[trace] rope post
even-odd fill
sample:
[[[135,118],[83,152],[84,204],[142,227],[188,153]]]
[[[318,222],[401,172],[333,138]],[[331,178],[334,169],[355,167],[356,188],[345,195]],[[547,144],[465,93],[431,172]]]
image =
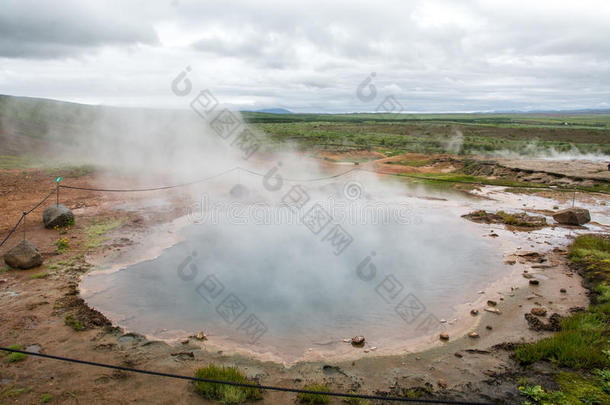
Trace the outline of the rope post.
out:
[[[26,220],[27,212],[25,211],[24,210],[22,214],[24,223],[23,224],[23,239],[25,242],[26,238]]]
[[[576,191],[575,189],[573,195],[572,208],[574,208],[575,201]]]
[[[56,182],[56,207],[58,207],[59,203],[59,184],[60,183]]]

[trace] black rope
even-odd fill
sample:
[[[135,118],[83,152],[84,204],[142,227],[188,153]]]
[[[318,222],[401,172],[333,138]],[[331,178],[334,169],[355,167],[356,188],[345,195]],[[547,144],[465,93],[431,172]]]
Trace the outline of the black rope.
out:
[[[190,182],[177,184],[173,185],[156,187],[135,189],[108,189],[94,188],[82,187],[63,185],[59,185],[60,189],[61,188],[90,191],[109,192],[138,192],[155,191],[176,188],[188,186],[199,183],[205,182],[215,178],[220,177],[233,171],[240,169],[239,167],[233,167],[233,168],[211,176],[201,179]]]
[[[10,230],[8,234],[0,244],[0,247],[7,241],[16,230],[20,224],[23,219],[25,215],[23,213],[19,220],[14,227]]]
[[[162,372],[113,365],[58,356],[0,347],[0,350],[10,352],[36,356],[44,358],[63,361],[80,364],[117,370],[144,374],[171,378],[200,382],[266,390],[296,393],[322,395],[351,398],[405,402],[456,405],[497,405],[492,403],[487,403],[464,401],[433,399],[420,399],[374,395],[356,394],[332,392],[324,392],[283,387],[242,383],[193,377]]]
[[[19,220],[13,228],[9,231],[7,235],[0,244],[0,247],[3,246],[16,230],[20,224],[22,220],[24,220],[25,216],[29,214],[42,205],[48,198],[55,193],[55,191],[51,191],[48,195],[32,208],[28,211],[24,211],[21,216]]]

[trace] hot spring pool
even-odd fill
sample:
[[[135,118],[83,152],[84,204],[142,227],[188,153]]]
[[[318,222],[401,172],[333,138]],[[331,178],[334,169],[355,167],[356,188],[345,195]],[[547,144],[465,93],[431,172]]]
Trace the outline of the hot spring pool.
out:
[[[437,332],[439,318],[452,319],[457,305],[476,299],[478,290],[498,278],[503,256],[490,238],[481,238],[482,229],[442,206],[421,202],[412,214],[419,219],[408,223],[344,225],[353,241],[339,254],[324,230],[315,234],[303,223],[266,225],[242,224],[192,224],[182,229],[183,241],[167,249],[156,259],[142,262],[111,273],[92,273],[83,279],[81,287],[88,303],[128,330],[159,338],[184,337],[203,329],[210,338],[210,343],[260,354],[266,353],[286,361],[298,359],[310,351],[344,353],[355,349],[341,340],[357,335],[365,335],[369,347],[399,347],[407,341]]]

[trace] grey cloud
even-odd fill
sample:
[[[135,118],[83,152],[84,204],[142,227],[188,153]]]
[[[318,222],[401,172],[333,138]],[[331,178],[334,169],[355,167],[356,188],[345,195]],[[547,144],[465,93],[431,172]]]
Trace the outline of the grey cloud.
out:
[[[150,22],[141,21],[137,17],[136,10],[132,10],[135,15],[124,15],[111,3],[101,3],[44,1],[40,2],[24,1],[9,1],[4,3],[0,11],[0,57],[17,58],[49,59],[75,55],[102,46],[109,45],[158,44],[158,38]]]

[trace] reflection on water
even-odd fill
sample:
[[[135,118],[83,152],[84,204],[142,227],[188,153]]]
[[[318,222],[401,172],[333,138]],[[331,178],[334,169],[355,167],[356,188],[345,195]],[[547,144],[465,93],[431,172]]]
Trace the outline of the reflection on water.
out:
[[[419,220],[408,223],[345,225],[345,230],[353,240],[340,254],[328,233],[334,222],[316,234],[302,223],[259,225],[211,224],[191,225],[183,229],[185,241],[165,250],[157,259],[140,263],[110,274],[93,274],[86,277],[82,285],[86,301],[129,330],[160,337],[181,336],[203,330],[214,340],[223,340],[256,352],[271,352],[285,359],[297,359],[311,347],[337,349],[335,343],[354,335],[364,335],[370,343],[387,346],[417,337],[424,332],[418,327],[428,315],[450,319],[457,304],[473,299],[479,289],[497,273],[501,255],[488,238],[481,238],[479,227],[442,208],[442,204],[430,205],[426,200],[416,200],[413,213]]]

